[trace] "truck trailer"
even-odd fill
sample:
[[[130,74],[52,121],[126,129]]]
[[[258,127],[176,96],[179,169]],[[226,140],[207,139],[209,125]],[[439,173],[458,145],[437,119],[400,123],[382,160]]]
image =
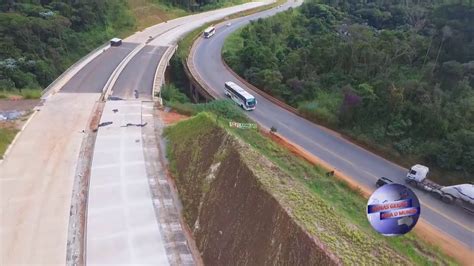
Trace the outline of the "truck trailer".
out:
[[[410,168],[407,174],[405,181],[410,185],[426,191],[432,193],[432,195],[446,203],[452,204],[458,202],[462,205],[461,206],[471,212],[474,212],[474,184],[462,184],[450,186],[442,186],[428,179],[427,177],[429,170],[429,168],[423,165],[417,164]]]

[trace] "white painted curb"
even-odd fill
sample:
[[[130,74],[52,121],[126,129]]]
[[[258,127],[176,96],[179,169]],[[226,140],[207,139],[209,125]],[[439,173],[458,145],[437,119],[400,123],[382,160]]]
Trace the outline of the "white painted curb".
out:
[[[158,63],[154,77],[152,89],[152,97],[155,101],[157,98],[160,103],[162,106],[162,102],[161,97],[154,96],[156,92],[161,92],[161,88],[164,83],[164,75],[167,67],[171,58],[176,51],[179,45],[175,44],[173,45],[168,47],[167,49],[161,58],[159,63]]]

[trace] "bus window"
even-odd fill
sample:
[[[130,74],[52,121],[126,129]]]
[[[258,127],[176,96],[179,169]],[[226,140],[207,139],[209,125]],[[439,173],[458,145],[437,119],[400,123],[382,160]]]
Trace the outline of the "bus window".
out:
[[[256,100],[255,99],[251,99],[246,101],[248,102],[246,103],[248,107],[254,107],[256,104]]]

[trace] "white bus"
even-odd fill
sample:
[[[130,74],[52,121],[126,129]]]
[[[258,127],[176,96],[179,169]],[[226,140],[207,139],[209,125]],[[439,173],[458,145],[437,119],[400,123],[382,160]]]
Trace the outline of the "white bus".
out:
[[[214,26],[211,26],[207,28],[203,31],[205,32],[203,33],[205,38],[209,38],[215,34],[216,30]]]
[[[228,96],[242,108],[247,111],[254,110],[256,106],[257,102],[254,96],[253,96],[236,84],[234,82],[228,81],[229,82],[225,82],[225,94]]]

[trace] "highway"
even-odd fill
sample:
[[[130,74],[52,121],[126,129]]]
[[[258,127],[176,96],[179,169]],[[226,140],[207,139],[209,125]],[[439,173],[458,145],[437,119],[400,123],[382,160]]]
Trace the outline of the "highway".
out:
[[[306,120],[276,105],[243,84],[228,71],[222,63],[221,52],[224,40],[234,31],[255,19],[272,15],[298,3],[292,2],[281,7],[246,17],[232,20],[230,26],[223,24],[217,27],[216,34],[210,39],[200,39],[196,45],[192,58],[192,62],[201,79],[214,91],[210,92],[220,98],[225,98],[223,87],[225,81],[232,81],[253,93],[258,102],[256,110],[247,113],[250,118],[267,128],[276,127],[279,134],[332,166],[337,170],[349,176],[365,187],[374,190],[375,181],[382,176],[386,176],[399,183],[404,183],[403,179],[406,174],[407,170],[349,142],[337,133]],[[474,246],[474,216],[455,205],[448,205],[432,197],[428,194],[414,188],[416,194],[422,202],[421,217],[427,222],[460,242],[472,251]]]
[[[93,60],[83,68],[67,82],[61,90],[61,93],[66,93],[71,92],[78,93],[101,93],[104,86],[107,82],[108,78],[119,64],[138,44],[134,43],[124,43],[118,47],[112,47],[108,49],[103,53]]]
[[[98,129],[92,161],[87,213],[86,264],[97,265],[107,264],[111,265],[124,264],[143,265],[193,265],[193,259],[175,207],[171,192],[165,193],[171,187],[162,168],[148,169],[155,162],[149,158],[159,158],[158,146],[152,142],[147,144],[146,139],[155,139],[155,124],[153,120],[154,108],[152,91],[156,71],[168,46],[174,45],[181,35],[213,19],[217,19],[240,10],[260,5],[263,3],[248,3],[246,5],[184,17],[154,26],[133,35],[124,40],[122,47],[112,47],[96,59],[106,61],[101,64],[106,68],[112,65],[104,79],[94,79],[95,74],[86,67],[82,71],[89,73],[88,83],[91,88],[98,83],[104,85],[108,80],[113,83],[105,86],[111,86],[111,100],[106,102],[100,122],[108,125]],[[108,60],[107,52],[115,49],[116,57],[122,57],[122,61]]]
[[[233,13],[259,6],[266,2],[252,2],[237,6],[191,15],[155,25],[128,37],[120,47],[111,47],[86,56],[64,73],[43,98],[43,104],[37,107],[0,166],[0,265],[73,265],[84,258],[88,264],[114,262],[109,265],[149,263],[154,265],[177,264],[191,265],[194,257],[185,252],[187,243],[180,228],[179,214],[170,211],[173,205],[166,190],[158,193],[148,187],[170,187],[163,175],[148,170],[157,160],[148,160],[157,156],[157,144],[144,148],[141,140],[153,140],[155,131],[151,125],[153,117],[152,86],[156,67],[163,54],[163,46],[175,44],[176,40],[185,33],[209,21],[222,18]],[[89,223],[90,231],[84,230],[89,245],[85,247],[79,238],[85,238],[83,234],[79,235],[69,234],[81,219],[72,208],[73,199],[83,198],[84,194],[72,190],[77,179],[85,179],[82,170],[85,158],[81,158],[81,147],[87,139],[90,122],[96,118],[99,101],[104,92],[104,87],[115,72],[118,76],[111,95],[133,101],[109,101],[105,104],[103,122],[115,122],[113,126],[99,130],[92,166]],[[136,54],[127,64],[121,73],[116,72],[127,57],[140,45],[150,40],[150,36],[156,38]],[[121,126],[139,121],[149,123],[147,128]],[[125,211],[125,215],[117,216],[121,211]],[[113,236],[121,241],[111,241]]]
[[[152,92],[153,78],[158,64],[166,49],[166,47],[160,46],[155,46],[147,45],[135,56],[132,58],[118,78],[113,90],[112,96],[114,96],[123,99],[137,99],[152,100]]]

